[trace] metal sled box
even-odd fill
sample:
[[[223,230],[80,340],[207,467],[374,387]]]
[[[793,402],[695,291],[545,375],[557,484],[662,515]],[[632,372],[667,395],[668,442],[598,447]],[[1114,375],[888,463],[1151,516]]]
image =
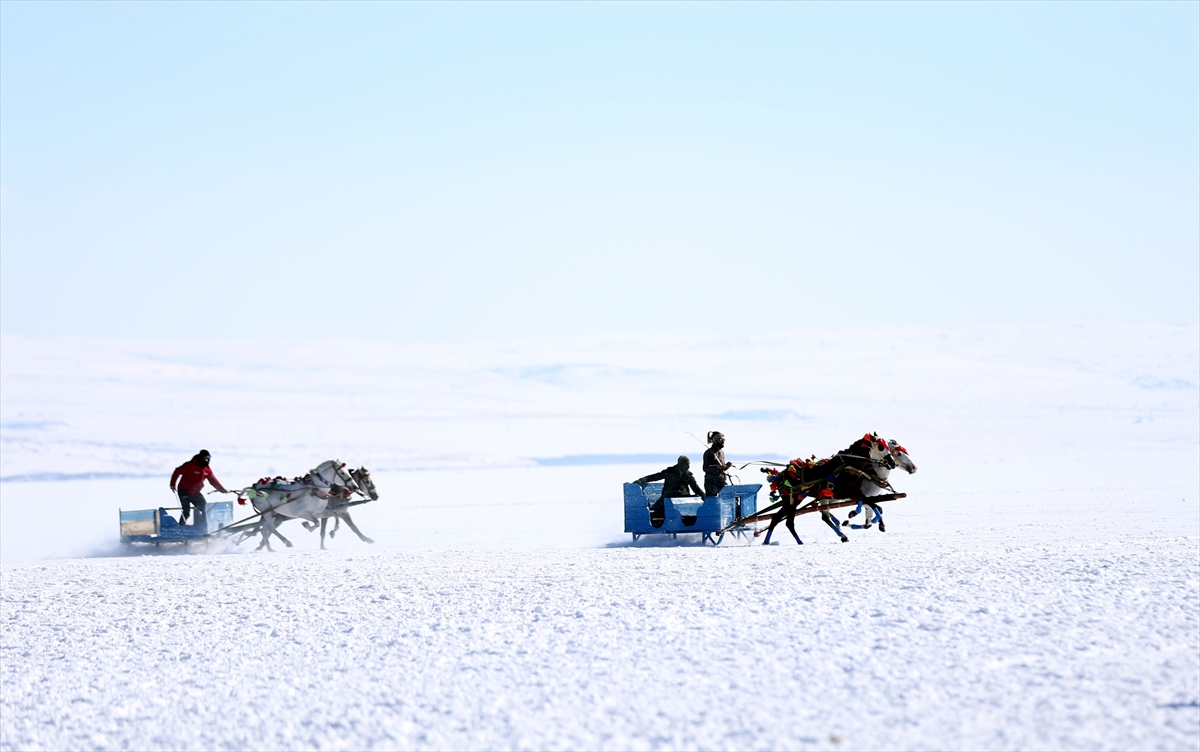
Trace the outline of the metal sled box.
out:
[[[656,527],[651,520],[650,507],[661,498],[663,483],[648,483],[644,490],[635,483],[624,483],[625,519],[625,532],[639,534],[668,533],[711,533],[723,529],[739,518],[747,516],[757,511],[757,493],[762,488],[761,484],[725,486],[717,496],[702,499],[695,497],[673,498],[663,499],[663,523]]]

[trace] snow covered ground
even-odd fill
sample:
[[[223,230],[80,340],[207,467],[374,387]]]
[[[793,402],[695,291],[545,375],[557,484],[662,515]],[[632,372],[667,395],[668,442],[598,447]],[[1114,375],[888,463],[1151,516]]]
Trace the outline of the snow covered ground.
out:
[[[862,539],[846,546],[611,549],[521,552],[309,553],[287,557],[201,556],[21,564],[4,572],[4,745],[8,748],[198,748],[510,748],[1189,749],[1197,741],[1197,553],[1195,536],[1019,546],[903,535]]]
[[[4,337],[0,362],[0,574],[0,748],[464,748],[1197,749],[1200,741],[1200,327],[1145,324],[1061,323],[819,332],[726,339],[590,339],[481,345],[203,342],[116,343]],[[622,530],[620,484],[701,448],[689,435],[723,429],[734,460],[832,453],[870,429],[903,442],[921,470],[895,482],[910,498],[886,505],[889,532],[859,531],[846,546],[811,518],[798,525],[807,545],[700,547],[690,540],[631,543]],[[130,557],[116,541],[116,510],[168,504],[168,472],[202,446],[212,451],[217,474],[231,487],[273,473],[297,474],[332,456],[373,469],[382,499],[353,511],[373,547],[345,532],[326,551],[292,522],[293,550],[250,556],[248,546]]]

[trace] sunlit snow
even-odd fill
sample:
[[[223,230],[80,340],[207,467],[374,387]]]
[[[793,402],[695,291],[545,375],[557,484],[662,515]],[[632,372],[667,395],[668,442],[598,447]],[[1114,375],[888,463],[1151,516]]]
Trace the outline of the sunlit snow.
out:
[[[0,397],[0,552],[3,556],[0,749],[494,748],[1195,749],[1200,742],[1200,333],[1195,325],[1056,323],[808,332],[715,339],[598,338],[477,344],[386,344],[328,341],[110,342],[4,337]],[[892,477],[908,498],[884,504],[888,532],[853,531],[848,545],[810,516],[797,524],[805,544],[701,546],[695,539],[633,541],[623,533],[621,483],[659,469],[681,452],[700,460],[699,436],[716,428],[727,434],[732,461],[831,454],[870,430],[902,442],[920,470]],[[117,511],[170,505],[169,471],[203,446],[229,488],[275,474],[297,475],[332,457],[371,469],[382,498],[352,511],[373,546],[342,530],[325,551],[294,521],[283,527],[297,547],[269,555],[226,543],[159,551],[121,547]]]

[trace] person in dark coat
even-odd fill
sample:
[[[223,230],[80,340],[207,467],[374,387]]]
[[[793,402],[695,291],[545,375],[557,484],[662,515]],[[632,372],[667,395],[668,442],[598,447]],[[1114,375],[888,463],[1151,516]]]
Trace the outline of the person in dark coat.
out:
[[[203,449],[192,458],[175,469],[170,480],[170,487],[173,492],[177,492],[181,505],[180,525],[186,524],[191,509],[194,505],[196,512],[195,525],[206,525],[206,503],[203,493],[204,484],[206,480],[222,493],[228,493],[210,468],[211,454]]]
[[[733,464],[726,461],[724,452],[725,440],[723,434],[717,431],[712,431],[707,436],[710,446],[704,453],[702,466],[704,474],[705,497],[716,496],[728,483],[726,472]]]
[[[700,488],[694,476],[690,471],[690,459],[686,456],[680,456],[675,465],[666,468],[660,472],[637,479],[635,483],[643,487],[648,483],[660,480],[664,482],[662,497],[669,498],[695,496],[704,497],[704,493]]]
[[[664,484],[663,491],[660,498],[650,506],[650,519],[652,526],[659,527],[664,523],[665,511],[664,498],[676,498],[694,496],[704,498],[704,494],[690,470],[690,459],[686,456],[680,456],[676,464],[657,473],[645,476],[633,482],[644,488],[647,483],[661,480]]]

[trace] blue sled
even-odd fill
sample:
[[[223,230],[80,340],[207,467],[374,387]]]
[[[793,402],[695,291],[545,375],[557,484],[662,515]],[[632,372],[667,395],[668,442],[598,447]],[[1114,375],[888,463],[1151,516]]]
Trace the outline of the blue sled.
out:
[[[232,523],[233,519],[233,502],[211,502],[207,504],[206,525],[182,525],[163,508],[143,510],[120,510],[120,540],[125,543],[150,543],[157,544],[173,542],[187,542],[195,540],[205,540],[214,532]]]
[[[713,539],[712,535],[726,528],[736,520],[754,514],[757,510],[757,493],[762,488],[761,484],[725,486],[717,496],[702,499],[698,497],[661,498],[663,482],[647,483],[644,489],[633,482],[624,484],[625,519],[625,533],[631,533],[635,541],[642,535],[663,534],[700,533],[703,541],[718,544],[723,536]],[[734,533],[742,532],[735,528]]]

